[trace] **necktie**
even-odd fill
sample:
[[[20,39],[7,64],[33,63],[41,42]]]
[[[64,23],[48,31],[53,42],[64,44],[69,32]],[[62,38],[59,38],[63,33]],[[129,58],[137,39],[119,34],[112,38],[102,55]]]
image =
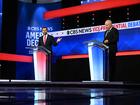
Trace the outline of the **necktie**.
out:
[[[46,35],[43,36],[43,42],[45,46],[46,43]]]
[[[106,37],[109,32],[109,30],[108,29],[106,33],[105,36]]]

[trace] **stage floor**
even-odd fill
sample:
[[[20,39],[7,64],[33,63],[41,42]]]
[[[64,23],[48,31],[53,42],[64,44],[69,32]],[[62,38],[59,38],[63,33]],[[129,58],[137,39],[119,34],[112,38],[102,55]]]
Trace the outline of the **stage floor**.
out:
[[[140,105],[140,100],[139,102],[140,96],[140,90],[138,89],[124,89],[106,88],[82,88],[84,87],[79,88],[61,87],[0,87],[0,104],[3,105]]]
[[[105,87],[103,88],[108,87],[106,88],[110,87],[114,87],[116,88],[121,86],[122,88],[124,85],[124,83],[122,82],[117,82],[101,81],[89,81],[73,82],[68,81],[70,82],[68,82],[64,81],[66,82],[60,81],[61,82],[57,81],[58,82],[50,81],[45,81],[29,80],[0,80],[0,86],[6,86],[11,87],[9,86],[14,87],[12,86],[21,87],[93,87],[91,88],[100,87]]]
[[[72,82],[58,82],[44,81],[24,80],[0,80],[0,105],[50,105],[140,105],[140,85],[135,83],[114,82],[104,81],[92,81]]]
[[[80,88],[78,87],[82,88],[80,87],[87,88],[124,88],[125,90],[125,88],[129,89],[127,88],[132,89],[140,89],[140,83],[123,82],[121,81],[116,82],[102,81],[89,81],[73,82],[68,81],[70,82],[63,81],[65,82],[61,81],[59,82],[58,80],[57,82],[51,81],[44,81],[28,80],[0,80],[0,87],[75,87]]]

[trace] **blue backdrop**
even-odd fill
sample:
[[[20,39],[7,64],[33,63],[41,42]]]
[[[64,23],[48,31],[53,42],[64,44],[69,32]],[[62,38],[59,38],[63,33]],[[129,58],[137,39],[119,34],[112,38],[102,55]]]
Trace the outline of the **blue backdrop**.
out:
[[[83,42],[90,40],[97,40],[102,42],[104,37],[104,32],[99,32],[97,33],[89,34],[69,36],[63,38],[61,42],[57,47],[53,47],[54,53],[54,55],[60,56],[63,55],[82,54],[87,54],[88,52],[87,47]],[[134,29],[129,29],[119,30],[119,34],[118,51],[137,50],[140,50],[139,41],[140,43],[140,28],[132,28]]]
[[[18,17],[17,34],[17,40],[16,53],[19,54],[26,55],[30,55],[31,57],[32,50],[30,50],[30,47],[33,46],[37,46],[38,42],[38,39],[41,35],[41,27],[45,26],[49,28],[49,31],[56,31],[60,30],[61,26],[61,21],[60,19],[56,19],[48,20],[47,21],[43,19],[43,13],[50,10],[57,9],[61,7],[61,5],[60,3],[48,4],[50,5],[44,4],[37,4],[27,3],[19,2],[18,7]],[[33,64],[31,63],[17,63],[16,66],[16,79],[34,79],[34,73]]]
[[[54,4],[48,4],[50,5],[44,4],[34,4],[19,2],[19,4],[18,9],[19,7],[18,13],[19,13],[17,29],[17,54],[29,55],[33,54],[32,53],[30,49],[31,46],[37,46],[39,37],[42,35],[41,30],[41,29],[43,26],[47,26],[48,27],[50,32],[53,31],[57,31],[61,30],[61,19],[44,20],[43,17],[43,13],[50,10],[57,9],[61,7],[61,5],[60,3]],[[83,42],[90,40],[97,40],[103,42],[104,32],[99,32],[97,33],[87,34],[70,36],[62,37],[62,41],[55,47],[53,47],[53,52],[54,56],[70,55],[77,54],[87,54],[88,52],[87,47]],[[134,29],[129,29],[119,30],[119,34],[120,32],[118,47],[119,51],[134,50],[140,50],[139,41],[140,43],[140,29],[138,28],[132,28]],[[34,79],[34,73],[33,64],[31,63],[17,63],[16,74],[16,79]]]

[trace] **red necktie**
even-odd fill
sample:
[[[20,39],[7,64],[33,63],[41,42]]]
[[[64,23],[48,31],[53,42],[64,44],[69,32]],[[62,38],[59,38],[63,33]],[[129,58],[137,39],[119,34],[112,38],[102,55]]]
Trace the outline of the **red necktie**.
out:
[[[46,43],[46,35],[44,35],[43,38],[44,46]]]

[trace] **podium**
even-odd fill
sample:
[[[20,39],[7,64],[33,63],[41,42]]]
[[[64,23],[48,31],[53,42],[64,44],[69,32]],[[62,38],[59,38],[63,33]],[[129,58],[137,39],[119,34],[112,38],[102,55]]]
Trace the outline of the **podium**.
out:
[[[39,46],[35,48],[33,48],[33,52],[34,66],[34,70],[35,80],[47,81],[51,81],[51,51],[50,51],[44,47],[43,46]]]
[[[90,68],[90,73],[91,81],[107,81],[109,80],[108,63],[109,63],[108,56],[108,46],[107,46],[101,42],[100,42],[96,40],[91,40],[93,41],[87,41],[86,43],[88,47],[89,64]]]

